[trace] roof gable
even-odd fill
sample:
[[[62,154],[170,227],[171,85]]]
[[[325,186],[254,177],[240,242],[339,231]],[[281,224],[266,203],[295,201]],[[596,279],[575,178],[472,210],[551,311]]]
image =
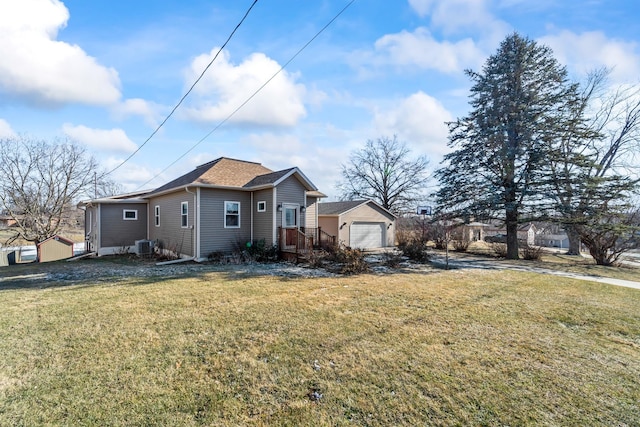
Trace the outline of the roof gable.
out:
[[[199,166],[195,169],[154,190],[151,194],[155,194],[174,189],[190,185],[211,185],[213,186],[243,188],[248,183],[258,176],[272,173],[272,171],[258,163],[239,160],[222,157],[207,163]]]
[[[344,214],[357,208],[364,205],[370,205],[373,209],[377,210],[391,218],[398,218],[395,214],[386,209],[376,202],[372,200],[357,200],[355,201],[327,202],[318,204],[318,215],[336,216]]]

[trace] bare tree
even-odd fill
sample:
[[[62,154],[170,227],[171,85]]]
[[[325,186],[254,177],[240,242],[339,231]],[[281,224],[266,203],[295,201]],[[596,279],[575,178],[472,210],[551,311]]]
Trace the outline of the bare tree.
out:
[[[53,143],[24,137],[18,137],[0,140],[0,207],[16,222],[15,233],[6,243],[10,243],[20,238],[36,244],[58,233],[65,221],[69,217],[75,203],[82,197],[93,196],[97,180],[106,181],[99,171],[96,160],[87,153],[85,149],[68,140],[57,140]]]
[[[581,239],[593,255],[611,253],[612,246],[617,243],[616,232],[624,240],[623,236],[633,224],[627,221],[631,198],[639,191],[638,164],[637,154],[640,149],[640,86],[619,87],[612,91],[607,89],[608,69],[599,69],[590,74],[579,101],[574,106],[574,124],[586,124],[585,128],[571,127],[563,137],[553,142],[553,148],[547,162],[550,172],[551,198],[555,200],[560,222],[568,233],[570,246],[568,254],[578,255]],[[610,263],[608,257],[594,256],[599,263]],[[620,247],[630,249],[629,244]]]
[[[363,198],[374,200],[386,209],[398,213],[409,208],[420,200],[427,176],[428,159],[423,155],[412,160],[410,151],[406,144],[398,141],[396,135],[392,139],[385,137],[378,138],[376,141],[368,140],[364,148],[352,153],[348,163],[342,165],[342,180],[337,186],[341,193],[341,199]]]

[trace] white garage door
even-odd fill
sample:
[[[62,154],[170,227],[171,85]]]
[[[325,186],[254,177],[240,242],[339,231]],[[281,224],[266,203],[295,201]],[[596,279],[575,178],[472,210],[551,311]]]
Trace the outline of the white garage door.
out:
[[[370,248],[378,248],[383,246],[383,238],[385,227],[385,223],[353,223],[350,228],[350,247],[355,248],[367,249]]]

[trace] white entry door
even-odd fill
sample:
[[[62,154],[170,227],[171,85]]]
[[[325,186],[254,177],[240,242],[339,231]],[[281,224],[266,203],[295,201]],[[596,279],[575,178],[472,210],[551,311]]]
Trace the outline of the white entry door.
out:
[[[282,220],[282,224],[283,228],[298,228],[299,224],[299,205],[295,204],[287,204],[283,204]]]

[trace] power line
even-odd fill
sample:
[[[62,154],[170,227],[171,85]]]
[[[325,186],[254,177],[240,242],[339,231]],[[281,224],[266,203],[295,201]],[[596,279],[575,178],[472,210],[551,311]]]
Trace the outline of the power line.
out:
[[[161,171],[143,184],[137,188],[138,190],[144,187],[170,168],[192,151],[229,120],[252,99],[278,75],[304,50],[323,32],[349,8],[356,0],[352,0],[342,9],[324,26],[308,41],[266,81],[256,90],[242,103],[220,122],[208,133],[193,145],[185,152]]]
[[[213,58],[204,69],[185,94],[181,98],[171,111],[142,144],[124,160],[114,168],[105,174],[105,176],[109,175],[118,169],[131,159],[136,154],[151,140],[175,112],[195,87],[198,82],[202,79],[204,75],[215,61],[239,28],[243,23],[257,2],[259,0],[254,0],[250,7],[248,8],[243,17],[230,34],[224,43],[216,53]]]

